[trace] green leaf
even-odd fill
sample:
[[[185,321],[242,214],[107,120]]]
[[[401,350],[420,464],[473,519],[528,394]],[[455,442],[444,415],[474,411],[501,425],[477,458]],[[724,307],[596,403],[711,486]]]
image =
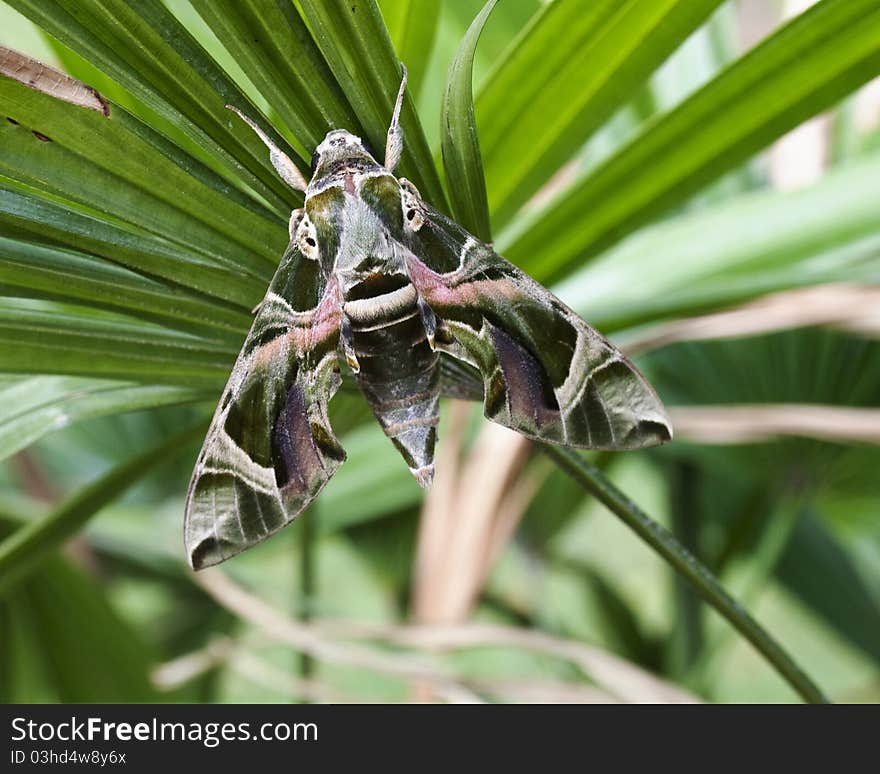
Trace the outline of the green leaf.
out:
[[[0,140],[5,151],[0,159],[0,175],[63,200],[69,200],[171,239],[219,265],[260,278],[275,265],[286,242],[284,220],[272,214],[124,110],[111,107],[110,117],[67,103],[12,80],[0,77],[0,113],[18,122],[0,121]],[[38,140],[33,130],[51,139],[47,142]]]
[[[4,647],[0,651],[0,660],[10,663],[9,678],[0,688],[4,701],[29,703],[41,696],[48,702],[152,702],[159,698],[148,677],[155,658],[144,640],[120,616],[109,603],[98,582],[59,558],[52,557],[41,563],[39,577],[17,586],[14,594],[0,601],[0,617],[7,616],[14,635],[4,640]]]
[[[135,322],[112,315],[91,318],[84,315],[58,311],[41,311],[9,305],[0,308],[0,363],[5,372],[17,373],[81,375],[133,381],[149,384],[177,385],[210,392],[221,389],[226,380],[238,348],[208,341],[141,322]]]
[[[408,72],[408,88],[415,98],[420,95],[423,80],[432,52],[437,31],[440,12],[440,0],[378,0],[389,33],[399,58],[406,65]]]
[[[0,377],[0,455],[0,459],[8,457],[50,433],[81,420],[118,413],[189,403],[202,399],[204,395],[187,388],[133,384],[84,378],[48,376],[26,377],[8,377]]]
[[[563,299],[606,333],[658,319],[696,313],[718,308],[781,289],[835,281],[880,282],[880,199],[874,194],[880,173],[880,155],[875,154],[828,173],[817,185],[795,192],[763,191],[736,197],[713,207],[687,214],[647,228],[597,258],[553,289]]]
[[[301,0],[303,12],[318,45],[365,129],[366,138],[379,155],[384,151],[387,132],[401,76],[400,65],[375,0]],[[399,173],[410,179],[427,199],[440,209],[445,209],[446,199],[410,94],[406,93],[401,116],[401,125],[404,131],[404,150]]]
[[[96,89],[108,103],[112,103],[124,109],[166,137],[183,150],[201,161],[220,175],[226,174],[226,168],[222,160],[207,151],[191,139],[183,130],[138,99],[129,91],[82,56],[44,32],[41,36],[46,40],[64,72]]]
[[[274,112],[290,130],[302,148],[300,155],[307,160],[330,128],[345,128],[353,132],[361,131],[360,123],[294,6],[289,0],[192,0],[194,7],[266,99]]]
[[[559,193],[548,205],[523,217],[498,238],[502,253],[540,279],[554,278],[567,265],[614,242],[639,225],[687,198],[690,194],[738,164],[804,120],[831,105],[880,72],[880,4],[875,0],[822,0],[735,63],[679,107],[653,123],[595,171]]]
[[[816,517],[810,514],[798,522],[776,571],[781,580],[807,605],[821,616],[845,638],[871,657],[875,663],[880,663],[880,604],[855,567],[850,557]]]
[[[224,104],[233,103],[255,117],[258,113],[256,107],[159,0],[145,0],[134,4],[120,0],[60,0],[49,4],[36,0],[10,0],[10,4],[56,38],[118,82],[145,104],[184,131],[188,137],[223,164],[230,179],[242,178],[282,215],[300,200],[277,176],[260,141],[244,126],[231,120]]]
[[[63,202],[0,178],[0,224],[10,231],[20,231],[40,240],[48,239],[99,256],[112,263],[126,266],[141,274],[161,278],[211,297],[222,318],[225,311],[241,313],[250,310],[263,295],[271,274],[271,268],[267,263],[265,279],[256,279],[218,264],[211,258],[191,250],[164,237],[85,208],[80,208],[70,202]]]
[[[558,0],[548,3],[508,49],[478,95],[476,107],[493,220],[497,227],[507,223],[519,209],[616,109],[632,98],[651,73],[721,4],[722,0],[637,0],[620,4],[619,0],[597,0],[587,4]]]
[[[56,508],[46,516],[19,529],[0,544],[0,595],[9,593],[12,584],[21,580],[38,566],[39,560],[55,550],[76,533],[103,507],[118,497],[154,467],[168,460],[174,453],[186,448],[186,443],[203,434],[207,428],[207,422],[200,422],[192,426],[118,466]]]
[[[492,241],[485,182],[475,121],[472,88],[474,53],[482,30],[497,0],[489,0],[470,26],[461,43],[449,68],[444,95],[442,112],[443,128],[441,140],[444,166],[451,197],[453,216],[467,229],[484,241]]]
[[[228,309],[214,301],[141,275],[88,254],[44,245],[28,241],[0,237],[0,290],[3,294],[78,303],[124,312],[143,319],[168,325],[208,337],[240,343],[242,334],[249,326],[251,319],[245,312]]]

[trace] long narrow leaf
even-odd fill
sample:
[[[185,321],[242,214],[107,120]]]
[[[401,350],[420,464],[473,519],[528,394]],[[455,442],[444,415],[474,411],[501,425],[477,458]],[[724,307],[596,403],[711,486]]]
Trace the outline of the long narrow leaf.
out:
[[[75,495],[42,519],[22,527],[0,544],[0,594],[6,592],[14,582],[20,581],[42,558],[56,549],[77,532],[104,506],[118,497],[158,464],[165,462],[175,453],[186,447],[186,443],[201,435],[207,427],[207,422],[200,422],[153,448],[116,467],[104,476]]]
[[[858,572],[850,556],[813,514],[809,514],[798,523],[776,570],[777,575],[787,587],[844,637],[868,654],[875,663],[880,663],[880,601]],[[839,603],[844,598],[847,604]]]
[[[189,403],[202,399],[205,395],[185,387],[140,385],[96,379],[58,376],[7,377],[0,379],[0,459],[8,457],[50,433],[82,420],[118,413]]]
[[[0,653],[0,659],[16,659],[9,679],[0,689],[5,701],[32,702],[38,697],[54,702],[151,702],[160,698],[149,679],[149,670],[156,658],[145,641],[115,609],[97,578],[91,577],[60,557],[50,557],[39,564],[40,573],[20,585],[0,603],[0,616],[8,613],[12,630]],[[46,672],[38,676],[32,673],[38,670]]]
[[[11,5],[122,85],[151,108],[183,130],[188,137],[225,164],[230,176],[242,177],[281,214],[298,200],[276,175],[259,140],[241,124],[230,120],[224,104],[233,103],[256,114],[257,110],[243,93],[159,0],[143,0],[135,4],[119,0],[58,0],[49,4],[38,0],[9,0]]]
[[[135,225],[126,223],[69,202],[64,202],[0,177],[0,225],[12,231],[25,232],[33,239],[48,239],[99,256],[112,263],[125,266],[145,275],[161,278],[211,297],[218,306],[225,305],[240,312],[252,309],[264,292],[271,274],[271,268],[267,263],[264,276],[258,279],[218,264],[210,258]]]
[[[287,0],[193,0],[194,7],[229,51],[303,148],[306,161],[329,129],[341,127],[357,133],[362,129],[350,105],[293,4]]]
[[[5,149],[0,159],[0,174],[63,199],[69,199],[167,237],[222,264],[257,275],[275,263],[285,243],[284,220],[263,209],[200,163],[122,109],[112,107],[109,117],[64,102],[8,78],[0,78],[0,113],[14,120],[0,122],[0,141]]]
[[[880,200],[875,193],[880,174],[880,155],[870,155],[830,172],[816,186],[796,192],[763,191],[730,199],[719,205],[651,226],[596,259],[554,288],[562,298],[604,331],[611,331],[658,319],[694,313],[740,302],[761,294],[796,286],[845,281],[880,282]]]
[[[250,325],[250,317],[244,312],[233,311],[218,303],[146,277],[87,254],[48,246],[24,240],[0,237],[0,293],[80,303],[111,309],[211,338],[222,338],[232,341],[240,341],[241,335]]]
[[[875,0],[822,0],[769,38],[676,109],[653,124],[591,174],[565,189],[544,207],[519,220],[498,239],[504,254],[543,280],[558,275],[563,267],[605,247],[648,219],[678,203],[801,122],[836,102],[880,72],[880,4]]]
[[[53,374],[79,375],[127,380],[147,384],[165,384],[185,386],[203,390],[219,389],[225,381],[238,350],[233,345],[224,345],[169,331],[143,322],[135,323],[109,315],[105,318],[91,318],[67,312],[50,312],[14,307],[0,308],[0,370],[10,373]]]
[[[379,4],[392,41],[399,57],[406,64],[408,71],[408,87],[414,96],[418,97],[437,33],[440,8],[440,0],[379,0]]]
[[[443,102],[442,156],[451,198],[453,216],[469,230],[484,241],[492,241],[485,182],[475,121],[472,89],[473,65],[476,46],[483,28],[497,1],[489,0],[472,23],[464,37],[449,68]]]
[[[650,74],[721,4],[722,0],[599,0],[588,3],[557,1],[549,3],[512,45],[477,97],[477,114],[490,197],[490,207],[496,227],[507,223],[514,214],[615,110],[631,99]]]

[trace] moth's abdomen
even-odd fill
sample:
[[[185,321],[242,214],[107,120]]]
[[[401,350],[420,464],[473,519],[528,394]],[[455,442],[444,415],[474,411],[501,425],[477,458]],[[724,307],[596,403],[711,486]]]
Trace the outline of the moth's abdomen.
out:
[[[376,275],[350,288],[346,295],[344,310],[348,325],[348,344],[357,362],[357,379],[361,389],[385,432],[394,443],[421,485],[430,485],[433,475],[433,459],[438,419],[439,375],[438,355],[430,346],[413,285],[402,275]]]

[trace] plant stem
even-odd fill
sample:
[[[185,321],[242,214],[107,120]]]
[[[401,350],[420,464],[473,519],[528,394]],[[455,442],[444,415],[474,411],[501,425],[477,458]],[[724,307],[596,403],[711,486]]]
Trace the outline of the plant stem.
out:
[[[307,622],[311,619],[314,589],[315,557],[314,542],[314,520],[317,516],[317,509],[313,508],[303,516],[300,532],[300,541],[301,555],[299,585],[299,602],[298,619],[303,622]],[[314,660],[312,656],[305,652],[300,655],[299,662],[299,674],[301,678],[308,679],[312,676],[314,669]]]
[[[711,572],[681,545],[665,529],[646,514],[622,492],[613,485],[596,467],[571,450],[542,444],[541,448],[568,474],[601,502],[665,559],[675,570],[691,583],[700,595],[756,648],[802,698],[809,703],[825,703],[829,701],[814,682],[798,666],[778,642],[729,595]]]
[[[676,615],[667,662],[672,673],[680,678],[686,676],[706,647],[703,626],[703,605],[693,586],[681,574],[673,575],[673,604]],[[700,514],[698,491],[700,471],[691,461],[676,461],[670,467],[670,524],[673,538],[677,537],[685,549],[697,554],[697,530]]]

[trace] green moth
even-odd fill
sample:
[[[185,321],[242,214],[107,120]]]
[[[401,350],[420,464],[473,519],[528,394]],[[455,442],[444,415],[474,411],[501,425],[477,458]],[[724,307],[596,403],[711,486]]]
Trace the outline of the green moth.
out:
[[[574,447],[619,450],[657,445],[671,439],[671,426],[657,394],[628,359],[546,289],[423,200],[411,182],[393,175],[404,147],[399,118],[406,81],[405,67],[385,147],[384,165],[377,162],[359,138],[340,128],[329,132],[314,153],[310,182],[253,121],[237,111],[269,148],[272,164],[288,185],[305,193],[305,206],[291,214],[290,243],[262,302],[217,408],[193,474],[186,501],[185,540],[189,561],[197,569],[219,563],[272,535],[304,510],[345,460],[345,453],[328,423],[327,404],[341,384],[344,361],[383,428],[422,487],[431,485],[440,394],[483,399],[486,417],[536,440]],[[447,379],[461,360],[480,373],[470,389],[462,378]]]

